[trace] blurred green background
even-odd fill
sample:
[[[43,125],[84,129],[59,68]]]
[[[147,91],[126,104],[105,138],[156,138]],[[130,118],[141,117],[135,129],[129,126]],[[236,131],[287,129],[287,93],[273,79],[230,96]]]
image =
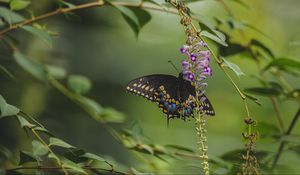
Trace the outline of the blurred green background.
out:
[[[177,75],[176,70],[167,62],[170,60],[180,67],[180,61],[185,58],[180,54],[178,49],[184,44],[185,40],[183,29],[179,24],[179,17],[169,13],[150,11],[153,19],[141,30],[137,39],[118,11],[111,7],[105,7],[89,9],[74,12],[81,18],[71,20],[67,20],[62,16],[51,17],[41,23],[48,23],[48,28],[58,33],[53,39],[53,47],[49,48],[44,42],[20,30],[13,32],[18,35],[22,51],[27,55],[45,62],[64,67],[71,74],[81,74],[91,79],[93,86],[87,96],[99,102],[102,106],[115,108],[127,115],[126,124],[116,124],[112,126],[119,130],[125,127],[129,127],[137,121],[146,135],[158,144],[175,144],[185,146],[197,150],[197,138],[194,121],[171,120],[169,129],[166,124],[166,118],[156,105],[141,98],[125,92],[125,86],[130,80],[140,76],[159,73]],[[46,85],[37,81],[15,64],[9,55],[0,52],[0,62],[18,77],[17,83],[0,75],[0,92],[10,104],[14,104],[35,117],[58,137],[77,147],[83,148],[97,154],[111,157],[118,162],[131,167],[138,167],[142,166],[134,156],[111,137],[109,133],[98,123],[60,93]],[[271,48],[278,57],[283,56],[294,58],[300,58],[300,10],[300,0],[253,0],[246,3],[252,7],[248,9],[234,2],[227,2],[237,19],[249,22],[272,38],[270,39],[250,29],[245,30],[248,38],[253,37],[258,38]],[[228,151],[244,147],[241,134],[245,126],[243,120],[246,115],[242,101],[227,78],[213,62],[213,77],[208,80],[207,95],[212,103],[216,112],[216,116],[207,119],[208,141],[208,154],[213,157]],[[17,155],[18,150],[28,148],[29,142],[26,135],[15,120],[7,118],[0,120],[0,144],[16,151],[12,153]],[[232,74],[239,85],[243,88],[259,86],[259,82],[251,76],[259,73],[254,62],[241,56],[227,58],[238,65],[246,75],[239,78]],[[259,97],[262,107],[250,102],[250,108],[251,116],[259,122],[266,122],[278,125],[269,98]],[[227,12],[215,1],[208,0],[189,4],[190,9],[198,15],[205,17],[218,16],[228,17]],[[279,106],[284,118],[286,128],[298,107],[297,103],[290,101],[282,101]],[[41,0],[31,8],[42,14],[53,9],[51,1]],[[281,158],[279,164],[284,165],[299,163],[300,157],[287,151]],[[273,144],[262,139],[258,141],[257,148],[276,152],[278,144]],[[177,168],[179,172],[184,170],[185,164],[170,164],[160,161],[156,166],[162,166],[167,170]],[[284,75],[295,88],[300,87],[300,78]],[[293,133],[299,134],[300,130],[299,123]],[[300,172],[300,167],[294,166],[293,172]],[[237,33],[235,40],[242,40]]]

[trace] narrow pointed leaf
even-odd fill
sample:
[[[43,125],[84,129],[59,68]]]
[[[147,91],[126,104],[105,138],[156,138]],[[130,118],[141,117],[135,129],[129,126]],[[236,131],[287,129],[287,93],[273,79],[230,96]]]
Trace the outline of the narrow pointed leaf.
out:
[[[26,25],[28,26],[22,26],[21,28],[25,30],[30,33],[39,38],[44,42],[50,47],[52,47],[52,40],[51,36],[47,33],[47,31],[37,28],[30,26]]]
[[[16,107],[6,103],[6,102],[2,95],[0,95],[0,118],[9,116],[13,116],[18,114],[20,110]]]

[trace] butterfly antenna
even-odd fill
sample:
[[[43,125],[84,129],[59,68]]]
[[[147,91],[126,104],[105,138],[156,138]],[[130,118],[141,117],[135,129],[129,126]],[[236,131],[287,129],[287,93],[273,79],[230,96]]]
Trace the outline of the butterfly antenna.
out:
[[[167,120],[167,126],[169,129],[169,124],[170,118],[168,115]]]
[[[175,65],[171,60],[168,60],[168,64],[169,62],[177,72],[180,73],[180,72]]]

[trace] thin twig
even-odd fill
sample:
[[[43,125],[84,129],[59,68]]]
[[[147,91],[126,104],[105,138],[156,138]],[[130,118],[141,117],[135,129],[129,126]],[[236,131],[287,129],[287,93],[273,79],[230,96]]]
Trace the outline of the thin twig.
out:
[[[300,108],[299,108],[296,113],[292,120],[288,129],[285,134],[285,136],[289,136],[294,128],[300,116]],[[274,160],[272,164],[272,168],[275,168],[282,153],[285,146],[287,142],[286,141],[282,141],[279,147],[276,155]]]
[[[283,119],[282,115],[279,109],[279,107],[277,103],[275,98],[272,96],[270,97],[269,97],[271,101],[273,107],[275,111],[278,122],[282,132],[282,134],[285,130]]]

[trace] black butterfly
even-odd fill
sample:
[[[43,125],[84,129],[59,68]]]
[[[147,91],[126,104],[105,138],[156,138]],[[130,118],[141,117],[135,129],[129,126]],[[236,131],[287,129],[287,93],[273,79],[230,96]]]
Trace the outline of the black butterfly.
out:
[[[183,79],[183,75],[181,72],[178,77],[170,75],[157,74],[140,77],[133,80],[128,83],[126,90],[131,93],[144,97],[151,101],[156,102],[163,111],[167,116],[168,120],[175,117],[184,119],[192,115],[194,107],[196,106],[194,101],[195,93],[195,89],[189,81]],[[202,103],[200,107],[203,114],[211,115],[211,116],[215,115],[214,110],[210,102],[206,96],[203,95],[199,98],[202,98]]]

